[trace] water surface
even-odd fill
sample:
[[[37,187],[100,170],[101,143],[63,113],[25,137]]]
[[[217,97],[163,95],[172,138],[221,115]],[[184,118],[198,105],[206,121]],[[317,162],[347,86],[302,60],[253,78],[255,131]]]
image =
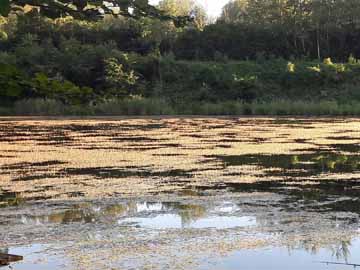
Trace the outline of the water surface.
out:
[[[251,269],[347,269],[352,267],[317,263],[323,261],[360,264],[359,216],[360,212],[360,120],[336,118],[163,118],[133,119],[121,118],[73,120],[14,119],[8,118],[0,122],[0,250],[24,256],[24,260],[12,265],[14,269],[206,269],[214,270]]]

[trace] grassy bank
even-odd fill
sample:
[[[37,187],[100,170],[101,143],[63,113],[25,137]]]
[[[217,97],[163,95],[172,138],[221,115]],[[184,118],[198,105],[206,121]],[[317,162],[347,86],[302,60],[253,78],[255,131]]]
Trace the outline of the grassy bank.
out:
[[[16,102],[14,106],[8,107],[0,107],[0,116],[67,116],[85,115],[88,116],[111,116],[132,115],[136,116],[147,115],[267,115],[282,116],[286,115],[303,116],[324,116],[328,115],[335,116],[360,116],[360,102],[355,101],[347,104],[342,104],[335,101],[308,102],[300,101],[288,101],[284,100],[280,101],[260,102],[245,103],[237,101],[228,101],[215,103],[207,102],[186,103],[172,104],[163,99],[156,99],[152,98],[144,99],[137,98],[133,99],[112,100],[94,105],[65,105],[59,101],[53,100],[36,99],[24,100]]]

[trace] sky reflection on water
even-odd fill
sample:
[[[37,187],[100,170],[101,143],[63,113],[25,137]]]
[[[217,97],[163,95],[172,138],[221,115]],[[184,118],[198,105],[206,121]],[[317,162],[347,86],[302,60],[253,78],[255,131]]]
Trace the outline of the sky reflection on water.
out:
[[[283,247],[280,248],[274,247],[264,249],[252,250],[244,250],[236,252],[227,257],[220,259],[221,262],[212,267],[207,264],[199,268],[202,270],[278,270],[338,270],[354,269],[352,266],[338,265],[319,263],[324,261],[331,262],[360,264],[360,239],[356,239],[351,243],[350,252],[347,259],[337,259],[332,250],[326,249],[323,248],[314,254],[308,251],[299,249],[293,250],[289,250]]]

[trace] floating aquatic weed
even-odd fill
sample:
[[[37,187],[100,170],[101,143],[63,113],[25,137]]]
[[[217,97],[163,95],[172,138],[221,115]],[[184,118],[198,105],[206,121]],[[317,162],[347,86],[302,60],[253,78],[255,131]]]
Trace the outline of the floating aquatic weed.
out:
[[[5,170],[25,170],[34,169],[38,167],[45,167],[61,165],[66,164],[66,162],[57,160],[48,160],[50,161],[36,162],[27,162],[17,163],[0,166],[0,169]]]
[[[13,192],[3,191],[0,190],[0,207],[16,206],[20,205],[24,203],[24,199],[22,198],[21,194],[17,192]]]
[[[360,170],[360,156],[356,155],[347,155],[334,152],[320,152],[316,153],[291,155],[292,154],[268,155],[214,155],[206,156],[206,158],[211,158],[222,161],[225,167],[232,166],[255,165],[259,166],[262,168],[278,168],[282,170],[278,175],[290,175],[293,173],[296,175],[313,175],[328,172],[354,172]],[[270,176],[273,172],[269,172]]]
[[[105,167],[95,167],[91,168],[67,168],[62,171],[61,174],[70,175],[89,175],[94,176],[100,178],[125,178],[130,176],[149,177],[173,177],[178,176],[187,177],[191,177],[191,173],[193,173],[193,170],[181,170],[177,169],[164,171],[154,171],[147,167],[143,168],[140,167],[136,168],[127,168]]]
[[[355,150],[351,149],[349,138],[356,138],[359,122],[355,119],[347,121],[326,119],[282,118],[278,120],[270,118],[216,118],[182,119],[178,118],[160,119],[130,119],[110,118],[94,120],[39,120],[15,121],[7,120],[1,124],[0,135],[9,141],[0,141],[2,153],[10,153],[15,156],[2,159],[2,166],[9,166],[17,164],[24,167],[1,169],[3,176],[0,186],[6,189],[15,186],[25,194],[27,198],[43,196],[47,198],[73,198],[77,196],[111,196],[121,194],[127,196],[134,194],[160,194],[166,192],[180,190],[189,187],[217,188],[221,189],[231,183],[245,183],[271,180],[273,185],[262,186],[261,190],[272,190],[278,186],[274,181],[279,181],[281,186],[287,183],[299,187],[298,182],[313,182],[337,178],[350,180],[360,174]],[[50,164],[42,166],[33,166],[26,163],[39,163],[58,160],[67,164]],[[344,142],[339,139],[334,145],[329,144],[328,136],[344,136]],[[17,138],[26,140],[17,142]],[[209,165],[215,169],[208,170]],[[206,144],[201,140],[209,140]],[[12,142],[11,134],[15,135]],[[340,156],[345,155],[347,160]]]
[[[346,143],[339,144],[341,143],[337,144],[333,144],[327,145],[337,151],[343,152],[358,153],[360,152],[360,144],[350,143],[352,144]]]

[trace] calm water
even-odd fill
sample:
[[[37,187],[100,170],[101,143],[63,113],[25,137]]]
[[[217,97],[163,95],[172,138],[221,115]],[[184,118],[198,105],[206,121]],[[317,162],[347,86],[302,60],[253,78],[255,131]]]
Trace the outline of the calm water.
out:
[[[194,234],[195,240],[202,231],[210,230],[214,234],[242,234],[239,239],[246,239],[249,234],[254,241],[266,239],[273,239],[263,246],[230,251],[223,255],[214,255],[198,261],[196,269],[226,270],[239,269],[257,270],[262,269],[350,269],[350,266],[325,264],[319,262],[356,263],[360,261],[360,240],[357,236],[360,231],[358,224],[353,215],[341,214],[330,211],[326,205],[334,204],[335,198],[325,204],[320,212],[309,215],[306,211],[301,210],[308,202],[301,205],[298,213],[286,210],[283,196],[279,201],[280,205],[264,206],[263,201],[251,200],[251,194],[246,198],[235,198],[231,200],[210,201],[209,203],[196,200],[190,204],[185,202],[124,202],[117,204],[99,203],[69,206],[67,210],[56,210],[52,213],[42,216],[27,214],[17,216],[14,222],[24,226],[36,226],[45,228],[50,225],[61,234],[61,226],[69,226],[69,231],[71,226],[91,226],[86,228],[86,233],[90,235],[92,240],[103,241],[107,237],[105,231],[110,227],[117,232],[114,237],[121,241],[126,230],[133,228],[132,234],[160,233],[188,231]],[[66,250],[55,244],[49,245],[36,244],[10,248],[9,253],[16,254],[24,256],[24,261],[13,264],[14,269],[66,269],[74,265],[73,258],[68,258]],[[290,242],[277,240],[295,236],[298,234],[310,234],[295,245]],[[346,239],[338,238],[327,240],[331,233],[349,235]],[[317,241],[312,242],[311,235],[321,234],[324,239],[319,239],[323,244],[318,245]],[[320,224],[311,224],[313,215],[322,215]],[[137,262],[129,262],[128,268],[137,267]],[[332,229],[328,236],[321,231],[328,228]],[[158,235],[157,240],[162,241],[162,237]],[[255,204],[248,206],[250,200]],[[296,221],[296,216],[303,217]],[[182,241],[175,237],[174,241]],[[149,240],[152,244],[154,239]]]
[[[12,269],[23,270],[55,270],[66,269],[65,262],[66,264],[66,258],[61,255],[51,255],[47,254],[47,250],[52,247],[45,245],[35,244],[32,245],[14,248],[10,248],[9,251],[10,254],[19,254],[24,256],[24,260],[18,263],[13,264]]]
[[[213,267],[209,267],[209,265],[204,266],[200,269],[214,269],[235,270],[239,269],[244,270],[270,270],[287,269],[302,270],[306,269],[311,270],[340,270],[353,269],[352,266],[337,265],[318,263],[324,261],[330,262],[349,263],[359,262],[360,256],[360,238],[351,242],[351,252],[346,259],[338,259],[334,256],[333,251],[326,249],[321,249],[315,254],[302,250],[289,250],[285,248],[271,248],[255,250],[250,250],[235,252],[228,257],[224,258]]]
[[[353,269],[352,266],[326,264],[321,261],[344,263],[351,263],[358,262],[360,258],[360,238],[352,242],[350,247],[351,251],[346,259],[337,259],[332,250],[322,249],[315,254],[302,250],[289,250],[285,248],[278,248],[274,247],[254,250],[246,250],[235,252],[226,257],[209,259],[197,269],[204,270],[239,270],[267,270],[290,269],[301,270],[305,269],[314,270],[340,270]],[[31,270],[66,269],[66,258],[60,255],[54,255],[43,257],[48,247],[43,245],[33,245],[31,246],[16,248],[12,248],[8,251],[11,253],[21,254],[25,257],[24,261],[13,265],[13,269],[24,270]]]

